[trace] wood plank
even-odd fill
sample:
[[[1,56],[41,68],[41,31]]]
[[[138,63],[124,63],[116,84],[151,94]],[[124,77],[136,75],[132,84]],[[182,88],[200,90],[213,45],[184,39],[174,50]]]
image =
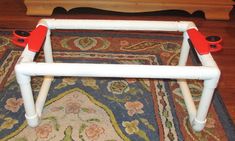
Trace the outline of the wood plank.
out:
[[[38,0],[24,0],[27,8],[27,15],[39,15],[50,16],[52,13],[54,8],[59,7],[64,7],[67,11],[74,8],[84,7],[88,7],[119,12],[148,12],[152,11],[171,10],[177,9],[186,11],[192,14],[193,12],[198,11],[203,11],[205,14],[207,19],[224,19],[229,20],[229,13],[235,3],[231,0],[216,0],[218,1],[210,0],[199,1],[197,0],[183,0],[179,1],[169,0],[157,0],[159,1],[153,0],[118,0],[114,1],[106,0],[48,0],[44,1]]]

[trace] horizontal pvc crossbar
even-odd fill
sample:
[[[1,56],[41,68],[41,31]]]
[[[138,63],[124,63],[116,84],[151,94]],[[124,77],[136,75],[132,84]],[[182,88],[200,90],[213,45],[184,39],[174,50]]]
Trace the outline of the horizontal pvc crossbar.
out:
[[[52,19],[44,19],[40,21],[38,25],[42,25],[46,26],[50,29],[75,29],[96,30],[126,30],[153,31],[181,31],[183,32],[191,28],[196,28],[196,27],[193,22],[179,21],[181,22],[175,21],[145,21],[125,20],[84,20],[58,19],[60,20]]]
[[[211,79],[219,73],[216,69],[212,67],[194,66],[166,66],[144,65],[140,65],[118,64],[91,64],[73,63],[75,64],[69,63],[32,63],[23,63],[16,66],[16,71],[21,72],[22,74],[34,76],[35,75],[39,75],[62,76],[75,76],[106,77],[116,77],[129,78],[127,77],[134,78],[157,78],[178,79],[202,79],[200,80]]]

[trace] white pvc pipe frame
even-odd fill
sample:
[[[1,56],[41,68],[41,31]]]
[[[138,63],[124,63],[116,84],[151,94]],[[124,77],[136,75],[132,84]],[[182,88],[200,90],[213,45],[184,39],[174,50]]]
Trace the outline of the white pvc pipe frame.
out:
[[[132,78],[154,78],[173,79],[177,79],[183,95],[187,110],[189,115],[189,119],[193,129],[196,131],[201,131],[204,127],[206,122],[206,118],[213,94],[218,82],[220,75],[220,71],[217,66],[210,53],[203,55],[197,54],[203,66],[186,66],[186,64],[189,54],[190,47],[188,41],[188,35],[186,30],[193,28],[197,29],[193,22],[179,21],[144,21],[122,20],[79,20],[57,19],[43,19],[39,21],[38,25],[42,25],[48,27],[48,31],[46,37],[43,47],[45,56],[45,62],[40,63],[34,62],[35,52],[30,51],[27,44],[22,54],[15,67],[17,82],[19,83],[26,113],[25,116],[30,126],[33,127],[38,126],[44,104],[52,81],[54,76],[69,76],[92,77],[109,77]],[[53,59],[50,35],[50,29],[72,29],[95,30],[124,30],[147,31],[176,31],[183,32],[183,40],[179,63],[177,66],[153,65],[139,65],[117,64],[98,64],[76,63],[54,63]],[[198,108],[194,104],[186,79],[191,79],[204,80],[204,86],[200,102]],[[30,82],[32,76],[45,76],[35,105]]]

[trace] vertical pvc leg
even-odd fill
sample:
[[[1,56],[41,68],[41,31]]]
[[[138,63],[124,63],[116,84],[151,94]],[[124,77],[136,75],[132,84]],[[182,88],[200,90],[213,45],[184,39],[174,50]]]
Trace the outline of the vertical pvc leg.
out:
[[[19,84],[22,97],[24,102],[25,112],[26,112],[25,116],[27,121],[29,125],[29,126],[34,127],[38,125],[39,121],[38,115],[37,115],[34,103],[33,95],[31,86],[30,81],[30,76],[26,76],[18,73],[16,73],[18,79],[17,80]]]
[[[44,80],[40,89],[38,97],[36,101],[36,110],[39,117],[41,117],[42,111],[48,94],[50,87],[51,83],[53,80],[53,76],[46,76],[45,75]],[[47,33],[44,45],[44,52],[45,58],[45,62],[49,63],[53,63],[52,49],[51,44],[50,33],[50,29]]]
[[[180,57],[178,65],[181,66],[185,66],[188,58],[189,54],[190,47],[188,41],[188,36],[186,32],[184,32],[183,37],[184,38],[183,41],[181,50]]]
[[[52,49],[50,35],[50,33],[51,35],[50,30],[48,30],[45,41],[44,45],[43,49],[44,48],[45,62],[50,63],[54,62],[53,61]]]
[[[206,123],[206,119],[211,103],[215,88],[214,87],[210,87],[208,86],[208,82],[212,82],[213,84],[213,80],[205,80],[204,83],[204,87],[202,93],[202,94],[198,108],[196,117],[195,118],[193,122],[193,126],[192,124],[194,130],[196,131],[200,131],[204,128]]]
[[[200,102],[198,108],[197,114],[194,121],[193,129],[196,131],[201,131],[204,127],[206,123],[206,119],[210,105],[211,105],[211,101],[214,93],[214,88],[212,88],[205,86],[203,90]]]
[[[196,115],[197,111],[190,91],[187,83],[186,80],[178,80],[178,83],[181,89],[184,100],[189,116],[190,123],[192,123]]]
[[[178,80],[178,83],[182,92],[182,93],[184,100],[189,116],[190,123],[193,123],[194,120],[197,112],[193,99],[191,95],[191,93],[186,80]],[[188,42],[188,36],[186,32],[184,32],[183,37],[184,38],[183,41],[181,50],[180,57],[178,65],[180,66],[184,66],[186,65],[189,54],[190,46]]]
[[[205,80],[204,82],[204,86],[200,101],[198,108],[197,114],[194,121],[193,129],[196,131],[201,131],[204,127],[206,123],[206,119],[211,102],[213,97],[214,91],[217,86],[220,76],[220,71],[217,67],[217,65],[211,55],[212,54],[209,54],[205,55],[199,56],[199,58],[204,66],[213,67],[216,69],[217,69],[217,75],[216,73],[213,79]]]
[[[50,87],[51,83],[53,79],[53,77],[49,77],[45,76],[44,79],[44,80],[40,89],[38,97],[36,101],[36,110],[39,117],[41,117],[42,111],[47,97]]]

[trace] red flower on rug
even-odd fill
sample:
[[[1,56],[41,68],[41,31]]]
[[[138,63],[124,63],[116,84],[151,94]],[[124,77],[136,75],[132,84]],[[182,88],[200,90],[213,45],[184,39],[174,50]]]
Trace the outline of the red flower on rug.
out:
[[[145,106],[139,101],[137,101],[131,102],[129,101],[125,103],[125,107],[128,111],[128,115],[131,116],[133,116],[135,114],[141,114],[145,112],[141,109]]]
[[[8,110],[10,110],[10,111],[15,113],[16,111],[17,113],[20,107],[23,103],[23,102],[22,98],[17,99],[15,98],[9,98],[6,102],[5,108]]]
[[[52,128],[50,124],[43,124],[43,125],[36,127],[35,131],[36,131],[37,136],[40,138],[47,138],[50,133],[52,132]]]
[[[88,138],[92,140],[95,140],[99,138],[101,134],[103,134],[105,130],[103,129],[105,128],[100,127],[96,124],[93,124],[91,125],[85,129],[85,133]]]
[[[74,114],[78,114],[80,110],[81,106],[79,103],[75,102],[70,102],[66,104],[65,111],[67,114],[73,113]]]

